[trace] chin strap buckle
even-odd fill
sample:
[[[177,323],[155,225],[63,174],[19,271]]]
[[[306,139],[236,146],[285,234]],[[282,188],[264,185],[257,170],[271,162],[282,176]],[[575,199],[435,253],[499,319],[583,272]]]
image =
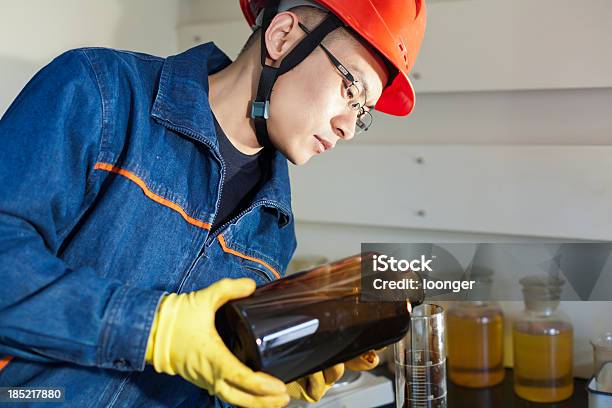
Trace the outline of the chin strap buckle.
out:
[[[264,102],[258,101],[251,101],[251,112],[250,116],[254,119],[269,119],[269,99]]]

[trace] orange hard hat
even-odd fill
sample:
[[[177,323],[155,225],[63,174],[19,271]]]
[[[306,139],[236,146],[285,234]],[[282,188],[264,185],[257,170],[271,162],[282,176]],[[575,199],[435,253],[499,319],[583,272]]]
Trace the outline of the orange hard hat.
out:
[[[379,111],[398,116],[406,116],[413,110],[415,99],[414,89],[409,78],[409,74],[416,60],[424,35],[426,23],[426,8],[424,0],[314,0],[319,4],[336,15],[345,24],[350,27],[384,57],[393,66],[397,69],[397,75],[389,81],[375,107]],[[267,5],[267,0],[240,0],[240,6],[249,25],[254,26],[256,18],[260,12]]]

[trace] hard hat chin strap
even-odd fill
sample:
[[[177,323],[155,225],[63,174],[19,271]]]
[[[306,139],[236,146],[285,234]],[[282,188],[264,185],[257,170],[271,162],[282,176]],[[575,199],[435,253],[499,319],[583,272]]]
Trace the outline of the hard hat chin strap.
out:
[[[284,58],[279,67],[270,66],[265,63],[268,56],[265,40],[265,33],[277,12],[279,0],[269,1],[264,11],[261,29],[261,58],[262,70],[259,81],[256,99],[251,102],[251,116],[254,120],[255,129],[258,143],[265,148],[272,148],[267,127],[267,120],[270,116],[270,99],[273,87],[278,77],[292,69],[304,60],[322,41],[330,32],[344,25],[332,12],[314,29],[293,48]]]

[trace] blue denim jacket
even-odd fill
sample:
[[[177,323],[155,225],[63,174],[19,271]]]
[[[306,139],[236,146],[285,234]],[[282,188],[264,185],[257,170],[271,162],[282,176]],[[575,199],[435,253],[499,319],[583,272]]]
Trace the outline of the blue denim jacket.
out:
[[[218,400],[177,376],[158,375],[145,361],[146,343],[158,302],[163,292],[187,292],[204,288],[224,277],[251,277],[259,284],[281,277],[296,247],[286,158],[277,151],[273,158],[271,178],[255,196],[250,206],[212,235],[209,231],[217,209],[224,173],[208,98],[208,76],[228,65],[231,61],[210,42],[166,59],[137,53],[98,48],[72,50],[55,59],[30,81],[0,121],[0,357],[14,356],[0,372],[0,386],[64,387],[66,403],[72,406],[225,406]]]

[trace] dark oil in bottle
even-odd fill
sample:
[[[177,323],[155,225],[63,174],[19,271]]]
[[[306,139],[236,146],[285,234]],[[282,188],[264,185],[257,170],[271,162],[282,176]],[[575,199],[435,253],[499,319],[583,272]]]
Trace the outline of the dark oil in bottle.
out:
[[[409,329],[411,308],[423,301],[423,287],[408,292],[405,301],[381,302],[364,302],[360,297],[361,256],[354,256],[293,275],[260,287],[248,298],[232,301],[223,306],[217,314],[217,328],[229,349],[244,363],[256,371],[263,371],[288,382],[358,356],[370,350],[383,347],[401,339]],[[407,272],[412,278],[421,280],[416,273]]]

